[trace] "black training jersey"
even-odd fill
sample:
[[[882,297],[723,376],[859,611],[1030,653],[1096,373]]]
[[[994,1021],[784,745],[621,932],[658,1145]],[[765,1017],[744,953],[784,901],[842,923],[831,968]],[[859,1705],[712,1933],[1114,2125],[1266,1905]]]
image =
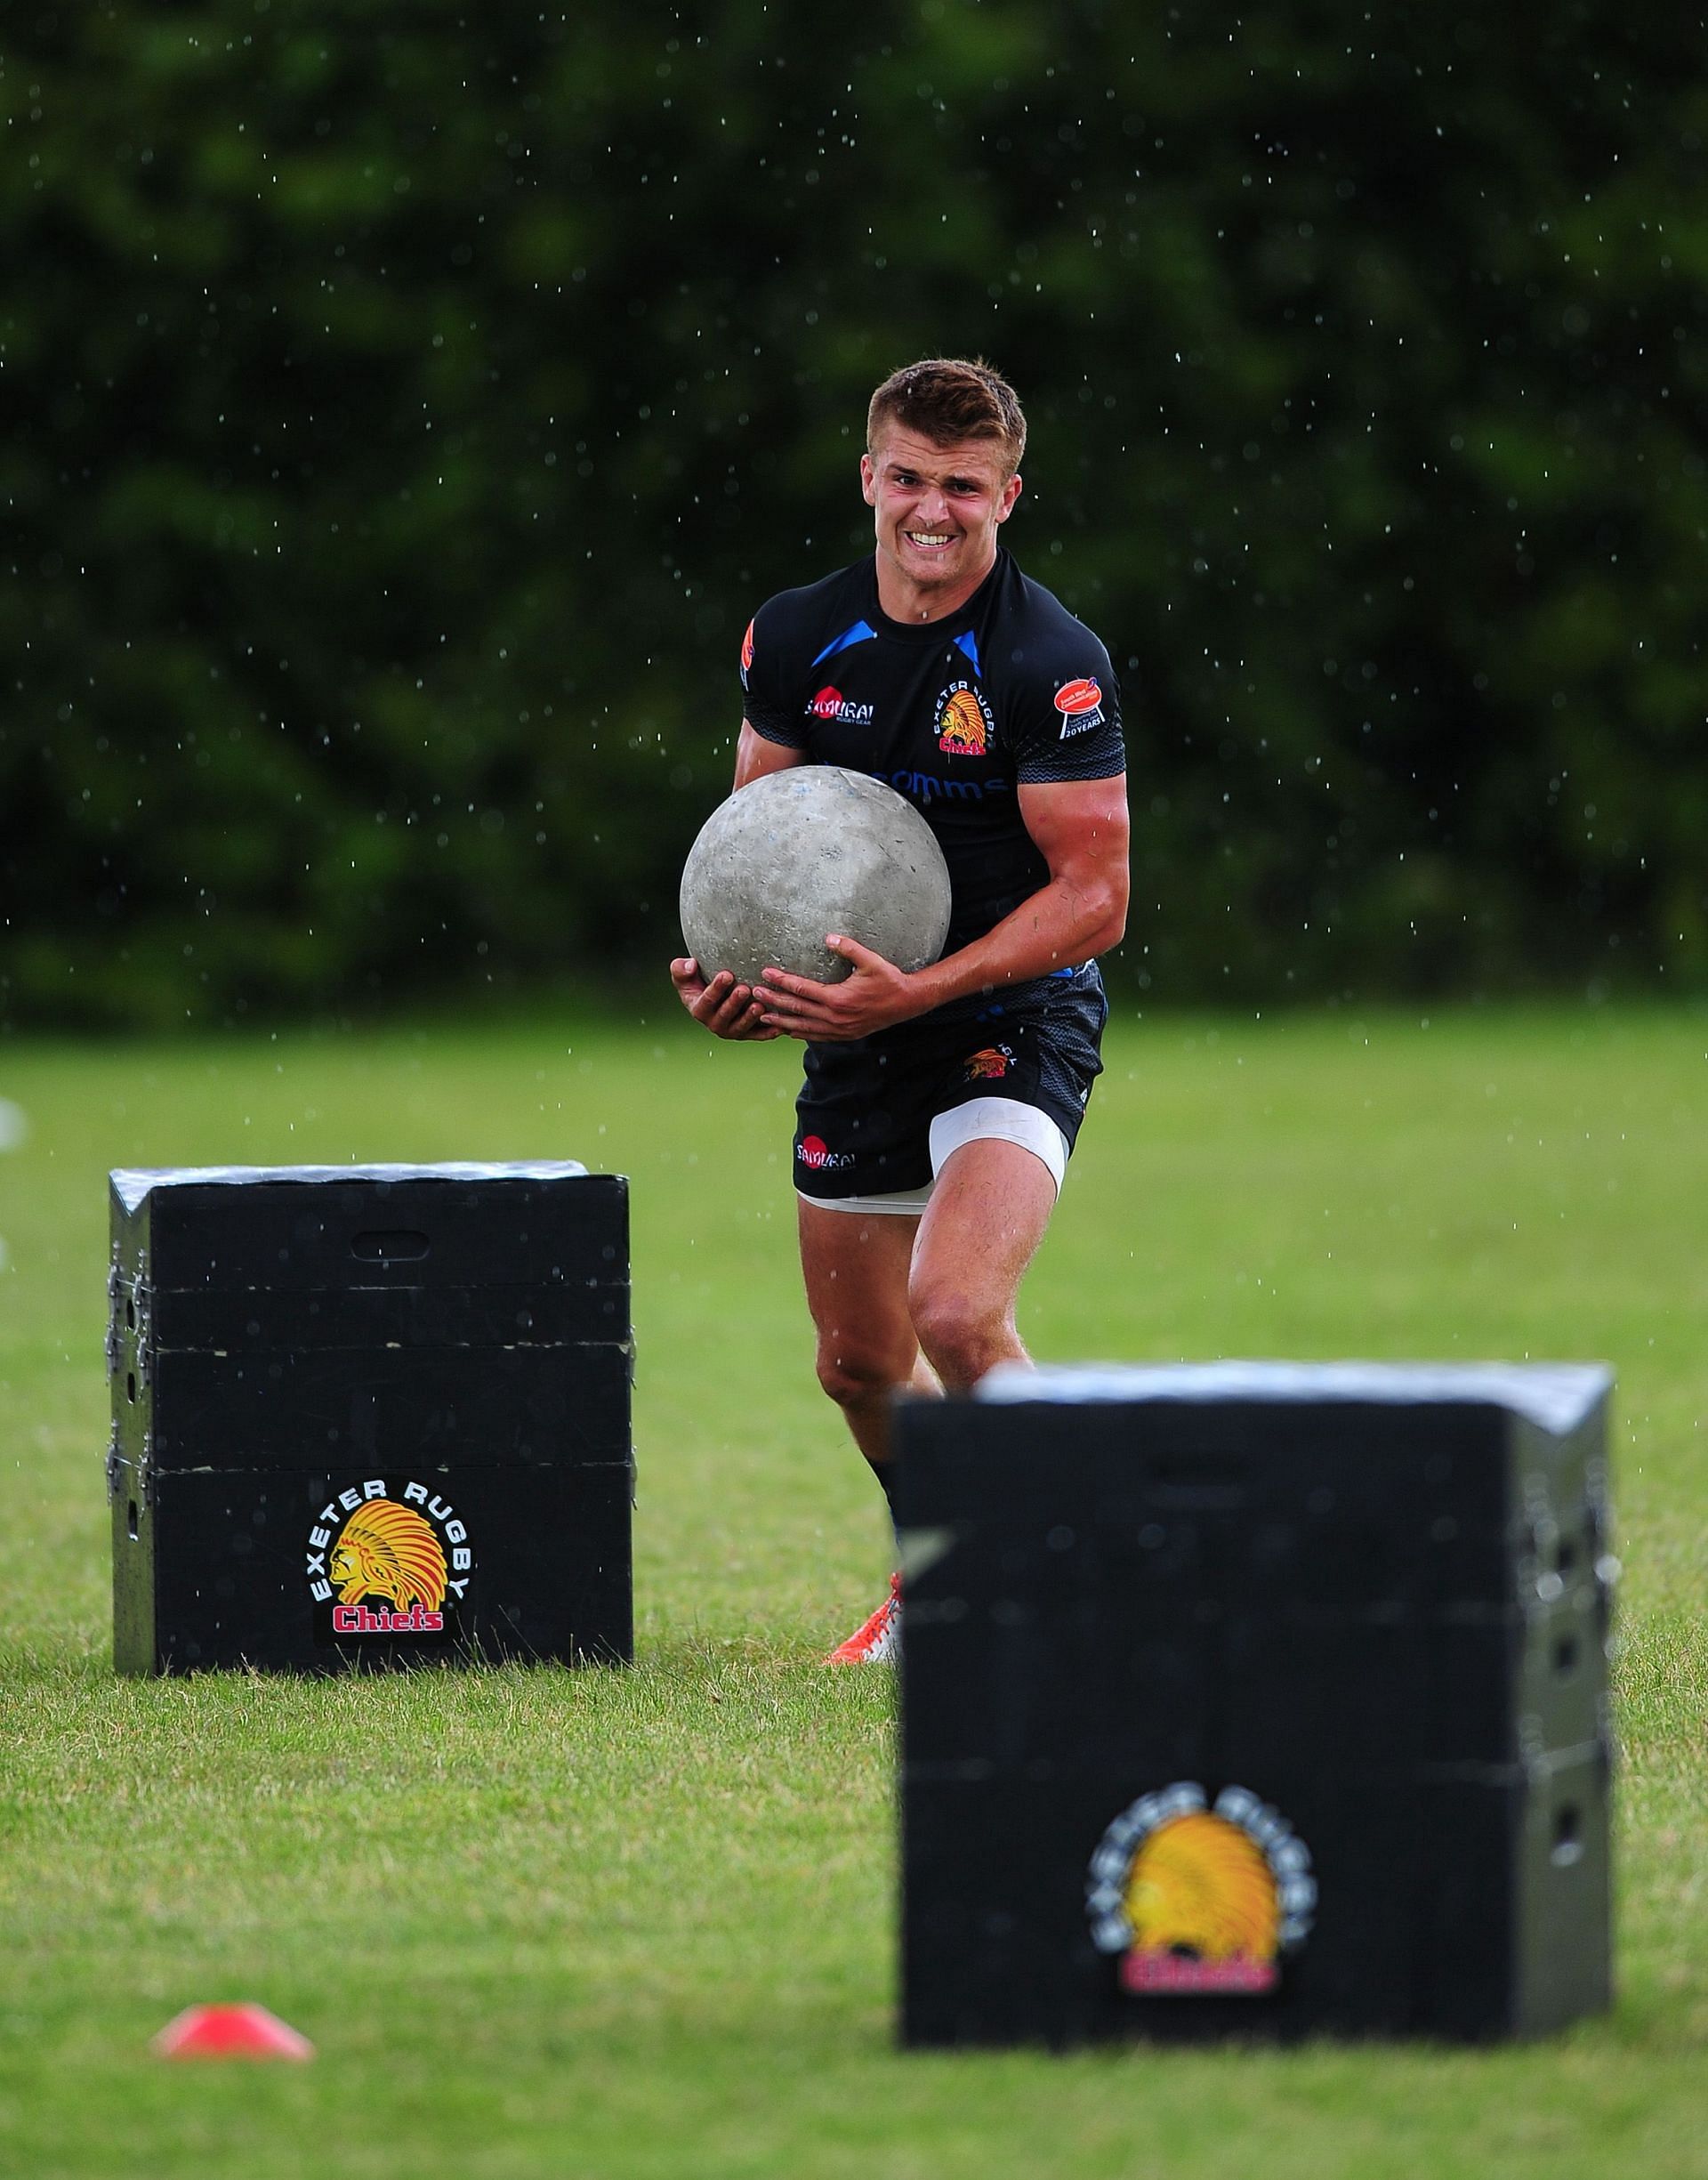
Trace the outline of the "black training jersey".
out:
[[[953,887],[949,952],[984,934],[1049,880],[1048,865],[1023,826],[1016,793],[1021,785],[1108,778],[1125,769],[1117,687],[1108,654],[1099,639],[1001,550],[990,575],[957,614],[926,625],[895,622],[881,610],[873,557],[811,585],[778,594],[759,610],[744,639],[741,672],[746,719],[765,739],[803,752],[810,761],[850,768],[884,781],[922,813],[943,849]]]

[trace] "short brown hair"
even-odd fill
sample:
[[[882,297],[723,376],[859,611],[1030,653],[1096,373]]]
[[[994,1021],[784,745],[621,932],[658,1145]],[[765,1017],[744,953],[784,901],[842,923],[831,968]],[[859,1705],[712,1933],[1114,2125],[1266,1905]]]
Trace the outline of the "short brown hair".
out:
[[[986,438],[999,443],[1010,474],[1018,469],[1025,449],[1027,428],[1017,394],[998,371],[981,359],[927,359],[898,369],[875,390],[868,409],[867,448],[873,450],[884,423],[894,423],[937,444]]]

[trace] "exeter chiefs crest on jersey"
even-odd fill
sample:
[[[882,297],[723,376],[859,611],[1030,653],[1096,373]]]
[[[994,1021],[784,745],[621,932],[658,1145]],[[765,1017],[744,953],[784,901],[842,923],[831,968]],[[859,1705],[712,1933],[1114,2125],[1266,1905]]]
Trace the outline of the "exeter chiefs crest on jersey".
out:
[[[953,682],[941,692],[936,709],[934,730],[938,747],[946,755],[984,756],[988,754],[995,739],[995,723],[989,706],[975,684],[963,678]]]

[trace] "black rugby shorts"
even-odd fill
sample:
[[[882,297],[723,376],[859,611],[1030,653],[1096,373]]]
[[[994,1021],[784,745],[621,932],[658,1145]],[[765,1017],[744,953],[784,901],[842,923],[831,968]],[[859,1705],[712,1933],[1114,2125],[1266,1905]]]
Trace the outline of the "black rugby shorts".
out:
[[[1094,1081],[1101,1071],[1100,1042],[1108,1008],[1100,977],[1092,969],[969,1018],[945,1021],[933,1014],[856,1042],[807,1045],[804,1083],[797,1101],[793,1183],[801,1194],[825,1200],[921,1190],[933,1180],[928,1138],[932,1118],[973,1099],[999,1096],[1039,1109],[1056,1123],[1072,1150]]]

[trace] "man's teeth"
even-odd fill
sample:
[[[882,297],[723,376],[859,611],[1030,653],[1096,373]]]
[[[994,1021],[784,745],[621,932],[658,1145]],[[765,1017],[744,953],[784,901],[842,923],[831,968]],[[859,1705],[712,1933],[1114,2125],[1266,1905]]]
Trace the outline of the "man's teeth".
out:
[[[945,545],[951,541],[947,534],[915,533],[908,533],[910,541],[920,546],[937,546]]]

